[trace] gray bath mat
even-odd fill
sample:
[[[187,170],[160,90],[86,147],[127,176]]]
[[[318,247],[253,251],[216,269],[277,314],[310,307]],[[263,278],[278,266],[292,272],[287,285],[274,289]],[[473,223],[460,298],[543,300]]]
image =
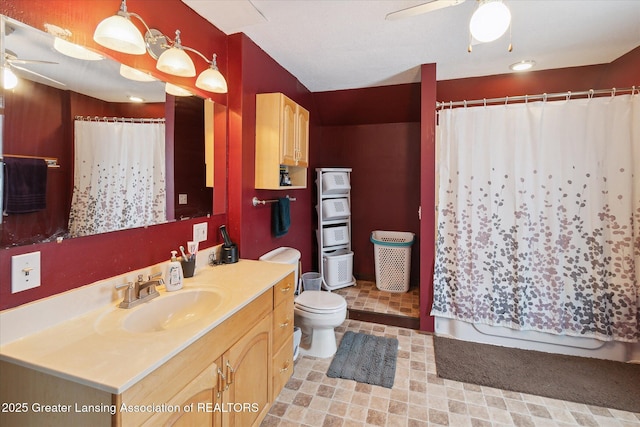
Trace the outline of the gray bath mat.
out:
[[[391,388],[394,382],[398,345],[398,340],[394,338],[385,338],[362,333],[355,333],[348,330],[343,336],[342,340],[327,372],[327,377],[349,379],[359,382]]]
[[[586,404],[640,413],[640,365],[598,359],[547,353],[543,352],[510,348],[470,342],[435,336],[434,341],[435,358],[438,377],[470,383]]]

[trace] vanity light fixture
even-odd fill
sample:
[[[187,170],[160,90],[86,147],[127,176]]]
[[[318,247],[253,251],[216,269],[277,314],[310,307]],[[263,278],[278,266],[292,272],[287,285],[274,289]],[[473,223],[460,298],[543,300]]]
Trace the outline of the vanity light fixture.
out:
[[[105,58],[103,56],[84,47],[68,41],[58,37],[54,38],[54,49],[59,52],[67,56],[78,59],[92,61],[102,60]]]
[[[530,70],[535,64],[535,61],[531,60],[523,60],[516,63],[510,65],[509,68],[513,71],[518,71],[518,72]]]
[[[191,92],[176,85],[167,82],[165,85],[165,92],[171,95],[184,97],[193,95]]]
[[[148,31],[148,27],[142,18],[137,14],[127,11],[126,0],[122,0],[120,8],[116,14],[101,21],[94,32],[93,39],[99,44],[110,49],[129,54],[141,55],[147,53],[147,47],[144,38],[138,29],[131,20],[131,17],[135,17],[140,20]]]
[[[200,73],[196,81],[196,87],[210,92],[219,93],[227,93],[228,90],[226,81],[224,77],[217,68],[217,55],[213,53],[213,58],[208,69]],[[206,58],[205,61],[209,62]]]
[[[480,42],[486,43],[496,40],[502,36],[507,30],[511,23],[511,15],[509,10],[502,0],[479,0],[478,7],[472,16],[469,25],[469,29],[473,38]]]
[[[196,74],[195,66],[193,62],[186,52],[184,47],[182,46],[180,36],[180,31],[176,29],[176,37],[172,45],[161,54],[157,60],[156,68],[161,71],[173,75],[183,77],[194,77]]]
[[[149,74],[121,63],[119,72],[121,76],[126,78],[130,80],[142,82],[148,82],[157,81],[157,79]]]

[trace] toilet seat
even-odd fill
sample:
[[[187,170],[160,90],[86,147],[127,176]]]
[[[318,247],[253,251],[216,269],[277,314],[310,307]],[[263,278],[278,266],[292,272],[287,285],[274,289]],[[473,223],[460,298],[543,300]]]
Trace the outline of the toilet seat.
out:
[[[303,291],[295,300],[296,309],[297,308],[308,313],[327,314],[339,312],[347,308],[347,301],[340,295],[325,291]]]

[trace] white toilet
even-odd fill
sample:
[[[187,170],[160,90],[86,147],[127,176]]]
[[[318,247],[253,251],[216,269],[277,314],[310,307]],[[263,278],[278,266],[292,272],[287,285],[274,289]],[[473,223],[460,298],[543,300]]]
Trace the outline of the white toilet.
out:
[[[294,324],[302,329],[302,337],[299,350],[302,354],[320,358],[325,358],[333,356],[337,349],[335,333],[334,329],[343,323],[347,314],[347,302],[342,296],[326,291],[308,291],[299,293],[294,302]],[[298,250],[286,247],[280,247],[260,257],[259,260],[291,264],[298,264],[301,255]],[[299,275],[296,270],[296,284]]]

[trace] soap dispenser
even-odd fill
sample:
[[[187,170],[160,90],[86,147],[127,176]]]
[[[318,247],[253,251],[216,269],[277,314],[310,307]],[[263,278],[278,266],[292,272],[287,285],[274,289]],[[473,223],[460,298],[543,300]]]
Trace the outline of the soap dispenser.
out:
[[[166,291],[176,291],[182,288],[183,274],[182,267],[180,263],[177,259],[177,251],[173,250],[175,251],[171,251],[171,259],[168,265],[167,270],[165,285]]]

